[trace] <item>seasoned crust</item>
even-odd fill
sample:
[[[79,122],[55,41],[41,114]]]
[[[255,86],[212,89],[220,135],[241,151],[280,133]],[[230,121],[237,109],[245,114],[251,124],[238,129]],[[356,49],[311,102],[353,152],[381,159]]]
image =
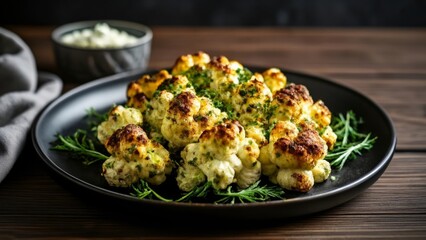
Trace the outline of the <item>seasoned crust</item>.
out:
[[[145,132],[140,126],[133,124],[129,124],[124,127],[115,131],[112,135],[108,140],[106,144],[107,151],[111,153],[111,154],[120,150],[120,146],[122,143],[129,144],[134,143],[140,145],[140,144],[145,145],[147,144],[149,140]]]
[[[203,51],[199,51],[197,52],[192,54],[182,55],[176,59],[174,66],[172,68],[172,74],[175,75],[180,74],[190,69],[191,67],[196,66],[204,67],[206,64],[210,62],[210,56],[204,52]]]
[[[128,101],[131,101],[131,97],[132,98],[139,94],[143,93],[148,99],[152,98],[154,93],[157,89],[160,84],[166,79],[170,78],[171,76],[167,70],[162,70],[157,73],[153,75],[146,74],[141,77],[137,80],[129,83],[127,89],[127,95]]]
[[[281,89],[285,87],[287,82],[287,79],[283,72],[281,72],[281,70],[277,68],[272,68],[265,70],[261,75],[263,78],[265,83],[271,91],[273,93],[274,93]]]
[[[203,132],[200,137],[200,141],[203,142],[208,140],[211,141],[214,139],[214,141],[220,144],[225,146],[227,145],[231,145],[231,143],[235,141],[239,134],[243,132],[243,128],[239,122],[235,120],[231,120],[233,121],[227,121],[212,128]]]
[[[170,103],[170,105],[168,111],[171,114],[175,115],[179,115],[182,116],[180,117],[189,116],[194,104],[194,102],[197,97],[194,92],[182,92],[182,93],[176,96]]]
[[[286,86],[286,87],[279,90],[275,93],[274,98],[275,99],[280,103],[285,104],[288,106],[293,106],[297,105],[301,102],[303,102],[307,101],[312,103],[313,101],[308,90],[305,85],[291,83]]]
[[[232,73],[232,70],[229,65],[229,59],[224,56],[220,56],[216,57],[213,57],[209,63],[208,64],[208,68],[210,69],[214,69],[215,71],[219,71],[225,74],[229,74]]]
[[[286,189],[289,190],[301,192],[307,192],[313,187],[314,183],[314,178],[312,172],[307,170],[293,169],[282,169],[278,171],[277,178],[277,182],[281,187]]]
[[[307,169],[311,169],[315,166],[317,161],[323,157],[325,153],[324,150],[324,142],[315,130],[304,128],[299,133],[296,138],[292,139],[286,138],[287,137],[279,138],[274,144],[275,153],[278,157],[278,154],[291,155],[291,159],[294,159],[295,163],[289,165],[294,165],[298,168]]]
[[[120,105],[116,105],[118,106],[113,107],[108,114],[108,118],[104,121],[99,124],[97,128],[97,137],[99,141],[103,144],[105,144],[110,136],[118,129],[128,124],[142,125],[143,121],[143,118],[141,113],[138,109],[134,108],[126,108]]]

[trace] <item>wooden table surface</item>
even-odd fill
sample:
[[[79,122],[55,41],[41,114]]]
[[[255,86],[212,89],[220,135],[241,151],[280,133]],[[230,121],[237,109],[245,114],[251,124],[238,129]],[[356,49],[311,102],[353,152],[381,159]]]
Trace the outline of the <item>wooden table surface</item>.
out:
[[[0,185],[0,239],[18,238],[47,239],[79,238],[126,239],[142,238],[151,239],[227,239],[236,238],[240,239],[345,238],[353,239],[374,237],[388,239],[426,238],[426,29],[300,28],[217,28],[153,27],[154,34],[150,69],[170,68],[177,56],[202,50],[213,56],[223,55],[247,65],[282,67],[328,78],[365,94],[385,109],[393,121],[397,135],[397,148],[391,163],[378,181],[365,191],[350,201],[331,209],[304,217],[263,222],[254,225],[234,224],[227,226],[210,225],[207,219],[195,219],[186,223],[172,222],[165,217],[161,220],[152,220],[115,209],[98,207],[96,202],[89,200],[58,180],[36,154],[29,138],[23,153],[10,173]],[[52,27],[5,26],[23,38],[33,51],[39,69],[59,74],[55,65],[50,38]],[[66,82],[64,92],[77,85]]]

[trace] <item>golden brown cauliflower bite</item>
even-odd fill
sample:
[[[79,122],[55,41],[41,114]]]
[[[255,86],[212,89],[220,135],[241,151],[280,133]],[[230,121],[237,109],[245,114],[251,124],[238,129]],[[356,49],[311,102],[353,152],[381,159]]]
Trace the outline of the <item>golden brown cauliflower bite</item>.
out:
[[[301,118],[313,103],[312,99],[307,88],[304,85],[291,83],[286,86],[286,87],[279,90],[274,94],[272,104],[271,102],[271,107],[273,110],[270,122],[279,121],[285,121],[289,120],[294,121],[298,123]]]
[[[199,52],[192,54],[183,55],[178,58],[175,62],[174,66],[172,68],[172,74],[175,75],[181,74],[188,70],[192,67],[194,66],[198,66],[203,68],[206,64],[210,62],[210,57],[207,53],[200,51]]]
[[[144,113],[144,118],[148,124],[152,129],[153,132],[157,133],[161,133],[161,128],[164,117],[169,109],[169,105],[172,100],[174,96],[185,90],[186,91],[194,91],[191,85],[186,77],[181,75],[177,75],[166,79],[162,82],[154,93],[152,98],[147,105],[146,110]]]
[[[183,91],[174,98],[172,100],[162,122],[161,128],[161,132],[164,138],[169,142],[169,146],[174,149],[182,148],[191,143],[196,142],[204,130],[211,128],[217,123],[227,117],[226,114],[221,112],[221,111],[213,106],[210,99],[203,97],[199,97],[192,91]]]
[[[278,68],[270,68],[260,73],[263,77],[265,83],[273,94],[279,90],[285,87],[287,82],[287,79],[283,72]]]
[[[211,80],[212,80],[209,86],[209,88],[216,92],[220,95],[220,99],[225,102],[230,103],[233,96],[234,96],[236,89],[235,87],[240,83],[238,71],[244,68],[242,65],[236,61],[231,61],[227,58],[223,56],[218,57],[213,57],[210,62],[206,66],[206,68],[209,72]]]
[[[128,124],[142,125],[143,121],[143,117],[141,112],[137,109],[133,108],[127,108],[121,105],[117,105],[109,111],[107,120],[100,123],[97,128],[97,137],[99,141],[103,144],[105,144],[110,136],[118,129]]]
[[[169,156],[169,152],[160,144],[149,139],[144,131],[140,126],[133,124],[129,124],[117,130],[116,130],[106,143],[106,149],[112,155],[102,164],[102,173],[109,185],[117,187],[128,187],[132,184],[142,179],[152,184],[157,185],[163,183],[166,179],[166,175],[170,174],[172,169],[172,163]]]
[[[336,141],[337,137],[329,125],[330,125],[332,116],[331,112],[321,99],[315,102],[314,102],[308,90],[304,85],[291,83],[286,86],[286,87],[279,90],[273,95],[273,99],[271,105],[271,117],[268,122],[272,124],[275,122],[280,121],[291,121],[298,125],[310,125],[317,131],[322,133],[321,136],[326,142],[329,149],[332,149]]]
[[[235,183],[242,188],[246,188],[258,180],[261,174],[261,166],[258,160],[259,152],[258,146],[253,139],[245,137],[245,132],[243,127],[236,121],[226,121],[223,123],[215,126],[208,130],[204,131],[197,143],[188,144],[181,153],[183,161],[178,170],[177,180],[178,186],[182,191],[190,191],[198,185],[206,181],[211,181],[215,189],[226,189],[230,184]]]
[[[136,108],[143,112],[145,111],[149,99],[152,99],[154,93],[162,82],[166,79],[171,78],[171,76],[167,70],[162,70],[157,73],[153,75],[146,74],[141,77],[137,80],[129,83],[127,89],[127,101],[126,105],[132,107]]]
[[[270,140],[267,145],[261,148],[260,160],[262,164],[263,173],[270,177],[271,181],[277,183],[283,188],[302,192],[307,192],[312,188],[315,182],[312,171],[327,153],[327,144],[321,137],[318,132],[309,125],[304,125],[298,126],[292,122],[288,121],[278,121],[275,125],[270,134]],[[322,177],[322,181],[326,179]]]
[[[253,76],[250,80],[246,82],[239,85],[236,89],[236,94],[233,95],[232,100],[232,106],[236,113],[236,116],[239,121],[245,128],[247,136],[254,139],[258,145],[264,145],[267,141],[263,129],[265,128],[264,124],[267,122],[267,118],[265,110],[265,105],[269,103],[272,99],[272,94],[269,89],[264,82],[258,80]]]

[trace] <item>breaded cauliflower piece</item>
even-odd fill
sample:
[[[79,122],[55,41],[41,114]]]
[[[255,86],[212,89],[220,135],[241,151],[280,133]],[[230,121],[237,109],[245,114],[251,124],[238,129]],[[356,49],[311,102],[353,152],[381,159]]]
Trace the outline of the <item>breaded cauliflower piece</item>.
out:
[[[322,159],[318,161],[316,165],[312,170],[313,175],[315,183],[320,183],[326,180],[329,176],[331,172],[331,167],[329,162],[325,160]]]
[[[312,129],[310,125],[304,125],[298,126],[290,121],[278,121],[270,133],[269,143],[262,148],[259,160],[262,164],[262,170],[264,175],[269,176],[272,182],[276,182],[282,187],[290,190],[294,190],[304,192],[308,190],[308,186],[312,187],[314,182],[311,171],[318,163],[322,159],[327,155],[327,144],[321,137],[316,130]],[[292,179],[296,176],[304,176],[299,179]],[[284,180],[291,180],[289,183],[284,183]],[[294,175],[295,171],[298,174]],[[305,172],[310,172],[309,174]]]
[[[237,157],[241,160],[242,165],[242,169],[238,172],[237,177],[237,185],[242,188],[246,188],[248,187],[259,179],[261,174],[261,164],[258,160],[260,154],[260,150],[258,145],[254,139],[247,137],[242,140],[242,142],[237,153]]]
[[[213,106],[210,99],[203,97],[199,97],[192,91],[183,91],[172,100],[162,122],[161,128],[161,132],[164,138],[169,142],[169,146],[174,149],[179,149],[190,143],[197,142],[203,131],[212,127],[217,123],[225,118],[226,114],[221,112],[221,111]]]
[[[136,108],[143,112],[145,111],[149,99],[152,99],[154,93],[162,82],[166,79],[171,78],[171,76],[167,70],[162,70],[157,73],[153,75],[146,74],[141,77],[137,80],[129,83],[127,89],[127,106]]]
[[[285,87],[287,82],[287,79],[283,72],[281,72],[281,70],[277,68],[270,68],[261,73],[263,77],[265,83],[273,94],[279,90]]]
[[[152,130],[152,131],[160,133],[161,132],[161,128],[162,122],[167,111],[170,103],[174,97],[173,94],[167,91],[160,91],[149,103],[148,107],[144,113],[144,118],[149,125],[151,126]]]
[[[199,52],[192,54],[183,55],[178,58],[172,68],[172,74],[175,75],[181,74],[188,70],[192,67],[194,66],[198,66],[204,68],[205,65],[210,62],[210,57],[207,53],[200,51]]]
[[[274,94],[272,104],[271,102],[271,107],[273,110],[270,122],[285,121],[289,120],[298,123],[302,120],[304,115],[308,115],[309,109],[313,102],[312,98],[309,93],[308,89],[303,85],[290,83],[286,87],[279,90]]]
[[[143,121],[143,117],[141,112],[135,108],[126,108],[121,105],[117,105],[110,110],[108,114],[108,119],[98,125],[97,130],[97,137],[99,141],[103,144],[105,144],[110,136],[118,129],[128,124],[142,125]]]
[[[160,144],[149,139],[144,131],[140,126],[133,124],[129,124],[117,130],[116,130],[108,140],[106,144],[106,149],[112,155],[102,164],[102,173],[109,185],[117,187],[127,187],[141,179],[145,180],[150,183],[156,185],[163,183],[166,179],[166,175],[170,174],[172,169],[172,163],[169,156],[169,152]]]
[[[161,133],[161,129],[163,120],[169,108],[170,103],[174,97],[183,91],[190,91],[194,92],[193,88],[186,77],[178,75],[180,76],[173,76],[170,78],[166,79],[162,82],[154,93],[152,98],[149,102],[146,110],[144,113],[144,118],[151,127],[154,133]]]
[[[200,168],[191,164],[182,164],[177,170],[177,175],[176,180],[181,191],[188,192],[206,181],[206,176]],[[186,146],[190,146],[192,144],[190,144]]]
[[[330,125],[332,116],[331,112],[322,100],[318,100],[311,106],[310,107],[310,115],[309,117],[314,121],[316,130],[317,129],[322,129]]]
[[[246,82],[239,85],[236,89],[236,93],[232,98],[232,106],[236,113],[239,122],[245,127],[246,133],[249,137],[255,139],[258,145],[264,145],[267,141],[263,130],[265,126],[263,125],[267,122],[267,118],[265,110],[265,104],[269,103],[272,99],[272,94],[271,92],[264,82],[258,80],[253,76],[250,80]]]
[[[286,86],[286,87],[279,90],[273,95],[273,99],[271,103],[271,118],[269,119],[269,123],[280,121],[291,121],[298,125],[310,125],[317,131],[322,132],[321,136],[327,143],[328,148],[332,149],[337,138],[337,136],[329,126],[331,122],[332,115],[330,111],[321,99],[315,102],[314,102],[307,88],[303,85],[291,83]]]
[[[212,90],[218,93],[220,97],[220,99],[226,103],[230,103],[232,98],[234,95],[236,90],[236,86],[240,84],[238,71],[243,69],[243,66],[239,62],[235,61],[231,61],[227,58],[223,56],[212,58],[210,62],[206,66],[206,68],[209,72],[212,80],[209,87]]]
[[[244,128],[236,121],[227,121],[208,130],[205,130],[200,137],[199,142],[188,144],[181,152],[181,156],[183,160],[182,165],[179,167],[177,179],[178,187],[183,191],[190,191],[198,185],[206,181],[211,181],[214,189],[224,189],[233,183],[237,183],[239,187],[244,188],[248,187],[259,179],[261,174],[261,165],[257,160],[259,156],[259,148],[253,139],[246,138]],[[199,176],[201,170],[205,178]]]
[[[308,192],[314,185],[314,178],[312,172],[312,171],[300,169],[280,169],[277,174],[276,181],[281,187],[285,189],[290,190],[301,192]]]

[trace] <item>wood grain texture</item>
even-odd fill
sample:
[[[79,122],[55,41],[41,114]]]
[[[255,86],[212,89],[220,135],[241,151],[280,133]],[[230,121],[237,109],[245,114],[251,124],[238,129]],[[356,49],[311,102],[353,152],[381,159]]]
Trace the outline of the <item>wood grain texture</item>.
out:
[[[247,65],[270,67],[275,66],[325,77],[363,93],[377,103],[388,113],[394,124],[398,139],[397,150],[389,166],[379,180],[368,189],[352,200],[329,210],[303,217],[267,222],[255,222],[250,224],[208,225],[208,219],[196,219],[186,222],[172,222],[167,219],[157,220],[137,216],[102,202],[63,182],[50,171],[37,156],[29,138],[23,153],[9,175],[0,185],[0,239],[28,238],[33,239],[83,239],[87,238],[106,239],[309,239],[356,239],[367,238],[390,239],[426,239],[426,74],[426,29],[399,29],[271,28],[184,28],[154,27],[154,38],[150,67],[154,69],[167,68],[173,64],[177,56],[202,50],[212,55],[223,55]],[[58,73],[54,61],[49,35],[53,27],[7,26],[26,41],[35,55],[39,69]],[[65,91],[75,87],[77,83],[65,83]]]

